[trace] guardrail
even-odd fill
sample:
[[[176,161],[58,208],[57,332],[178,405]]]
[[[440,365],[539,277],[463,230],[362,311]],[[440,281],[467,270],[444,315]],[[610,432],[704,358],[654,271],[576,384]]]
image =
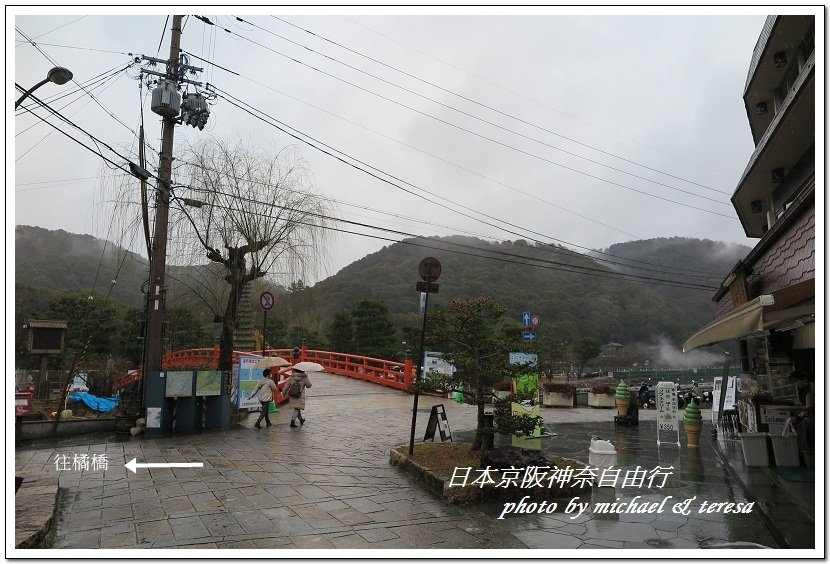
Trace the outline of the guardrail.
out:
[[[414,378],[413,364],[409,358],[402,362],[328,351],[312,350],[302,346],[299,359],[294,358],[294,349],[271,349],[256,352],[244,351],[235,351],[233,357],[234,364],[239,363],[239,356],[263,356],[279,356],[289,361],[309,361],[321,364],[327,372],[354,378],[401,390],[408,389]],[[162,359],[162,369],[178,368],[188,368],[217,369],[219,360],[219,347],[211,348],[189,349],[167,352]],[[141,370],[136,370],[117,379],[114,386],[116,391],[142,379]]]

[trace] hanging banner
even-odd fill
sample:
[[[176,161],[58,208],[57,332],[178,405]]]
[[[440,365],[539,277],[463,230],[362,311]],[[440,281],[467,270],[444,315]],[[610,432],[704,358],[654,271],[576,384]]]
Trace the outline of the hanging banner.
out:
[[[680,432],[678,418],[678,408],[677,385],[673,382],[659,382],[657,386],[656,395],[657,423],[657,441],[658,447],[661,443],[660,436],[661,431],[665,434],[674,431],[676,434],[676,441],[669,441],[680,446]]]

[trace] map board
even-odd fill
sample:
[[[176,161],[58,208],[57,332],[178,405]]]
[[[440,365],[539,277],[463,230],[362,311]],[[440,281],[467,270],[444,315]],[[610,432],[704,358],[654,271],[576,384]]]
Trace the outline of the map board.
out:
[[[165,397],[193,397],[193,389],[194,373],[191,371],[171,371],[166,373],[166,384]]]
[[[222,375],[222,371],[196,371],[196,396],[217,396],[221,394]]]

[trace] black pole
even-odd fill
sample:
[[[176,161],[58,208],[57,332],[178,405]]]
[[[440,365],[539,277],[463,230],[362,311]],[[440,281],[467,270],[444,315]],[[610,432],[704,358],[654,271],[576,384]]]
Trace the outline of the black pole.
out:
[[[31,94],[37,89],[45,84],[50,81],[49,76],[33,86],[28,90],[24,92],[16,102],[14,106],[16,110],[22,102]]]
[[[266,356],[266,338],[267,320],[267,316],[268,310],[263,308],[263,320],[262,343],[262,356]]]
[[[419,354],[416,371],[416,386],[413,400],[412,417],[411,429],[409,447],[409,455],[413,455],[418,403],[419,396],[417,384],[419,386],[421,379],[421,371],[424,354],[425,329],[426,325],[429,292],[425,292],[424,309]]]

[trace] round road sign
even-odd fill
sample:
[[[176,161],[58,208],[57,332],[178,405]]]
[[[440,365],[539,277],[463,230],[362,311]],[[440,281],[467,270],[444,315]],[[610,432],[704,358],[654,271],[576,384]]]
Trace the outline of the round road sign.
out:
[[[439,261],[433,257],[427,257],[422,260],[419,265],[419,274],[422,279],[427,282],[433,282],[439,278],[441,273],[441,266]]]
[[[275,302],[273,294],[269,291],[266,291],[261,294],[260,299],[260,304],[263,310],[268,311],[272,309]]]
[[[533,315],[531,318],[531,327],[535,327],[539,325],[539,322],[540,320],[538,315]]]

